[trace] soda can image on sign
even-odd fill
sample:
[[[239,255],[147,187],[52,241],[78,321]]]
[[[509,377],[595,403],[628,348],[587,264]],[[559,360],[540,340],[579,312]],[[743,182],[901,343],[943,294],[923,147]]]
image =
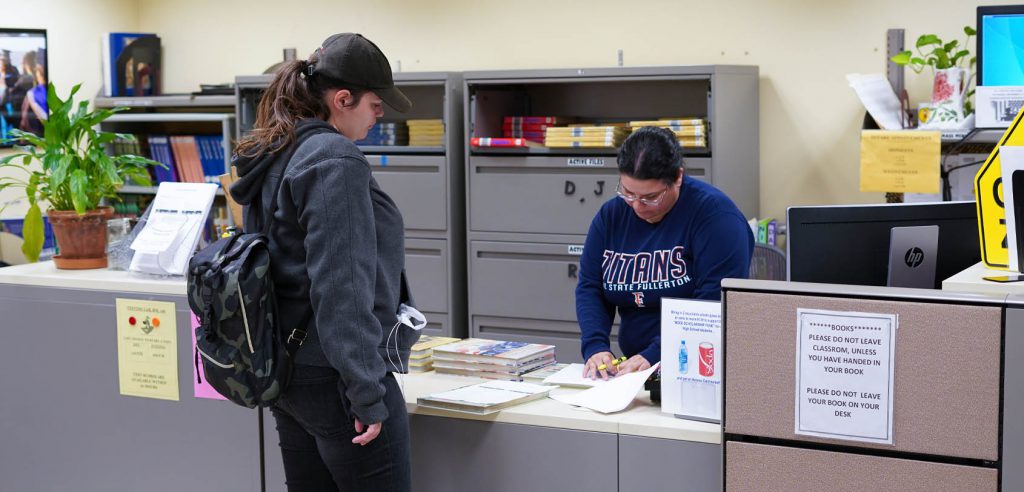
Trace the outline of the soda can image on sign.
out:
[[[702,377],[712,377],[714,374],[714,349],[712,344],[708,342],[699,343],[699,372]]]

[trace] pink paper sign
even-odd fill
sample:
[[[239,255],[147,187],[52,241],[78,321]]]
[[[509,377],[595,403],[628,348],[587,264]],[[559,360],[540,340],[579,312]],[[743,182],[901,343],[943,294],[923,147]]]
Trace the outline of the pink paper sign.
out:
[[[202,363],[197,366],[193,363],[193,372],[194,396],[197,398],[203,398],[225,400],[227,399],[221,395],[207,383],[203,370]],[[195,330],[199,325],[199,321],[197,317],[194,313],[190,313],[191,325],[191,337],[193,354],[196,354],[196,345]]]

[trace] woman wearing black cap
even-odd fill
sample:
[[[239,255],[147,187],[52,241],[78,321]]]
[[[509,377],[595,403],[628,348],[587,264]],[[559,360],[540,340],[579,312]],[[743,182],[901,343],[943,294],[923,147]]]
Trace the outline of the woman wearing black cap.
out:
[[[383,102],[403,113],[412,106],[409,101],[394,85],[388,60],[375,44],[358,34],[345,33],[331,36],[306,61],[293,61],[280,68],[260,102],[253,131],[239,142],[235,163],[240,178],[231,188],[232,197],[245,206],[246,231],[259,231],[277,199],[270,235],[272,273],[278,298],[279,319],[297,324],[308,333],[296,354],[292,381],[271,410],[276,419],[289,491],[402,491],[411,489],[409,428],[404,399],[391,371],[400,369],[417,334],[405,331],[395,334],[400,306],[404,301],[404,240],[402,216],[391,198],[380,189],[363,154],[353,142],[365,137],[383,111]]]

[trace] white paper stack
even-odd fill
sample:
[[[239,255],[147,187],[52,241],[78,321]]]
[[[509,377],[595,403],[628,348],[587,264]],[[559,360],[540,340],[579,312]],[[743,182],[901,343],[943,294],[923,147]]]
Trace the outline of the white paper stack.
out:
[[[164,182],[159,185],[158,192],[153,202],[145,225],[131,245],[135,252],[129,268],[130,271],[160,275],[184,275],[189,261],[197,246],[208,214],[216,193],[217,185],[210,183],[190,183]]]

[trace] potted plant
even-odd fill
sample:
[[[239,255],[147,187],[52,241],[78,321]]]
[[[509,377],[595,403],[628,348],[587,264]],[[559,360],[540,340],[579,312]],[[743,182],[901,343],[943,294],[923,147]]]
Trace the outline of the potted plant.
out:
[[[24,188],[29,206],[24,221],[22,251],[30,262],[38,261],[44,239],[42,207],[48,205],[47,214],[55,235],[59,252],[53,259],[57,268],[71,269],[106,268],[106,221],[113,216],[113,208],[106,204],[119,198],[118,191],[128,179],[143,185],[151,184],[147,167],[164,164],[135,155],[108,156],[105,147],[118,138],[133,139],[131,135],[99,131],[97,125],[117,112],[129,109],[123,107],[90,111],[86,100],[75,105],[73,99],[81,85],[74,85],[66,101],[57,96],[54,85],[50,83],[47,88],[48,117],[42,122],[43,136],[12,129],[10,141],[16,142],[18,151],[0,159],[0,170],[12,169],[17,171],[0,176],[0,190],[10,187]]]
[[[962,44],[957,40],[946,42],[934,34],[926,34],[919,37],[916,43],[916,55],[908,49],[890,58],[893,62],[903,66],[910,66],[916,73],[920,73],[927,67],[932,67],[934,78],[930,104],[923,104],[918,116],[922,128],[949,129],[961,127],[967,115],[974,111],[968,99],[975,91],[970,87],[976,58],[970,55],[969,44],[972,36],[976,35],[975,29],[966,25],[963,29],[966,38]]]

